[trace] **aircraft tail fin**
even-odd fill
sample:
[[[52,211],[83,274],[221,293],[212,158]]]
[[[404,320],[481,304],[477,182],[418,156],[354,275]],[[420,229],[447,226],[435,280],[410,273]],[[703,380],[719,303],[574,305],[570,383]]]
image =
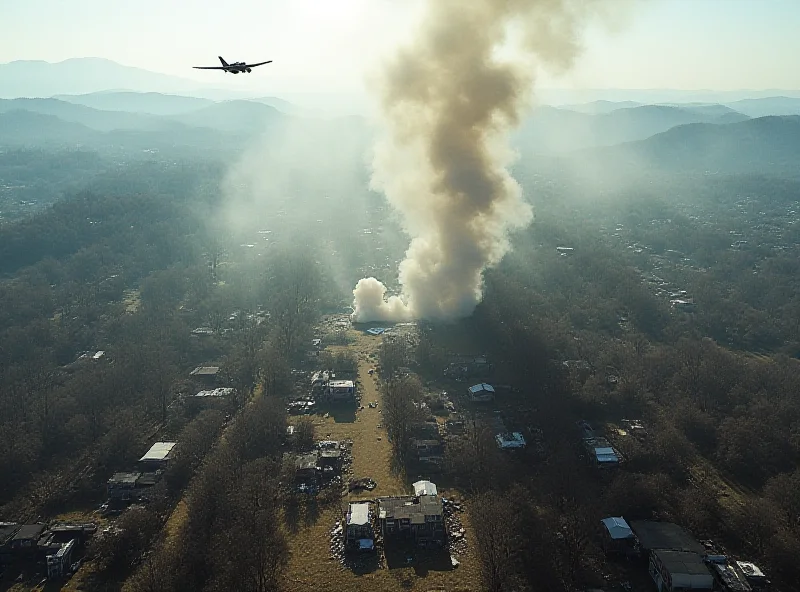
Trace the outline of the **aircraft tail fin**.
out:
[[[227,67],[229,65],[224,59],[222,56],[218,56],[219,59],[222,65]]]

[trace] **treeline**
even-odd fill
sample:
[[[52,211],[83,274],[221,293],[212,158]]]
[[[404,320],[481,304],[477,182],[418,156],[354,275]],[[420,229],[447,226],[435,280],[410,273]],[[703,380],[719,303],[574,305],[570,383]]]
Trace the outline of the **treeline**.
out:
[[[189,381],[189,371],[198,364],[215,363],[221,367],[222,384],[235,387],[232,411],[245,402],[259,383],[266,392],[280,396],[290,393],[289,361],[307,346],[311,328],[330,291],[323,291],[316,262],[307,252],[275,251],[275,256],[258,266],[240,264],[231,248],[231,240],[205,218],[214,210],[213,173],[191,165],[160,166],[152,163],[104,177],[108,193],[84,193],[62,201],[32,219],[0,228],[0,243],[5,271],[14,275],[0,282],[4,305],[0,314],[0,509],[4,517],[22,519],[67,503],[72,497],[96,497],[113,470],[123,469],[147,447],[147,440],[159,425],[174,437],[198,410],[186,405],[170,406],[178,396],[198,387]],[[198,337],[190,333],[198,326],[214,327],[215,335]],[[90,357],[98,349],[106,353],[96,361]]]
[[[192,481],[186,500],[185,517],[178,515],[176,524],[165,532],[164,537],[142,563],[123,589],[131,592],[159,592],[237,590],[257,592],[267,592],[279,589],[282,572],[288,558],[288,546],[281,527],[278,479],[281,472],[281,445],[285,436],[286,426],[285,408],[280,400],[272,397],[260,397],[234,421],[217,447],[208,455]]]

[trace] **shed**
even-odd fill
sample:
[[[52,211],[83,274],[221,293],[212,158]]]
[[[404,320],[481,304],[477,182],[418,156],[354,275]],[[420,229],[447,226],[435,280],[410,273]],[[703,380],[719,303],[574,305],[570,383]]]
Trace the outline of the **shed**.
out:
[[[139,460],[139,462],[154,465],[165,465],[171,457],[176,442],[156,442],[151,447]]]
[[[374,549],[374,534],[371,523],[370,502],[358,502],[349,504],[345,528],[345,542],[348,549],[362,551]]]
[[[612,540],[631,539],[634,537],[633,531],[623,517],[609,517],[601,520],[606,530],[608,535]]]
[[[490,384],[484,383],[479,383],[468,388],[468,394],[472,402],[489,402],[494,400],[495,390]]]
[[[515,432],[511,433],[501,433],[496,435],[495,439],[500,449],[520,449],[525,448],[526,442],[523,436],[520,432]]]
[[[416,496],[429,495],[435,496],[438,494],[436,485],[429,481],[421,480],[413,483],[414,492]]]

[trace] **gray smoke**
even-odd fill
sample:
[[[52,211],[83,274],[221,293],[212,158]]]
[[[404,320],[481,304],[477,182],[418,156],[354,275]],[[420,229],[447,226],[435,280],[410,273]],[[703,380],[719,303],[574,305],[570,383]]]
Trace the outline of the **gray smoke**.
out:
[[[398,271],[403,294],[385,299],[385,286],[375,278],[361,279],[356,286],[353,319],[358,322],[418,319],[445,320],[469,316],[482,298],[483,270],[497,264],[509,250],[508,231],[529,224],[533,217],[532,207],[522,199],[521,189],[506,169],[515,158],[505,141],[528,104],[537,66],[567,70],[579,52],[578,33],[586,19],[600,12],[600,0],[429,0],[419,29],[411,45],[399,49],[382,70],[375,83],[385,135],[375,148],[372,187],[385,193],[390,203],[401,213],[412,240]],[[509,53],[511,58],[502,60],[498,53]],[[604,9],[615,1],[603,0]]]

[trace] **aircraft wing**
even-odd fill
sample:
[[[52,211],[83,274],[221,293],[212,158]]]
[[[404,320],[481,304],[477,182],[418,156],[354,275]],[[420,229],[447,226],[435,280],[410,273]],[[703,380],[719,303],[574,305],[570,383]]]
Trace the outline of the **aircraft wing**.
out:
[[[218,66],[213,66],[211,67],[194,67],[192,68],[199,69],[214,69],[223,70],[227,69],[226,67]]]
[[[244,67],[254,67],[270,63],[273,61],[271,60],[262,62],[258,63],[252,64],[248,64]]]

